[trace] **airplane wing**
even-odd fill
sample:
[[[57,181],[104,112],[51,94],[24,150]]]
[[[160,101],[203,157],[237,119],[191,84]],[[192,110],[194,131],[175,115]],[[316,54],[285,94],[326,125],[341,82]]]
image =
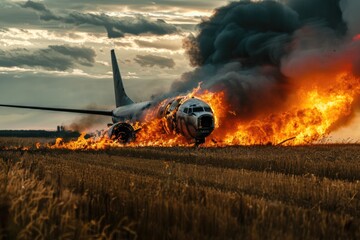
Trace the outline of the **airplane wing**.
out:
[[[93,110],[75,109],[57,108],[42,107],[34,106],[13,105],[2,104],[0,104],[0,107],[7,107],[16,108],[31,109],[40,110],[53,111],[64,112],[75,113],[88,114],[97,115],[112,116],[113,114],[113,112],[112,111],[100,110]]]

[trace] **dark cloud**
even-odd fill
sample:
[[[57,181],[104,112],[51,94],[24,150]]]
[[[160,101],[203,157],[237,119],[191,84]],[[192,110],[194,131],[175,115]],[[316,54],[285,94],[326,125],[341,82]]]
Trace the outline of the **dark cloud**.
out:
[[[123,18],[112,17],[105,14],[100,14],[100,15],[88,13],[83,13],[75,11],[64,15],[55,14],[47,8],[44,4],[38,2],[28,1],[21,6],[25,8],[30,8],[36,10],[40,15],[40,19],[47,21],[51,21],[51,20],[78,25],[88,24],[96,26],[101,26],[105,28],[108,34],[108,38],[115,38],[124,37],[125,34],[129,34],[138,35],[148,33],[157,35],[161,35],[170,34],[178,32],[178,29],[173,25],[166,23],[164,20],[158,19],[154,21],[144,17],[145,16],[138,15],[135,17],[121,17]]]
[[[46,21],[53,20],[59,20],[59,18],[54,14],[43,4],[38,2],[28,1],[22,5],[20,5],[24,8],[30,8],[35,10],[41,13],[40,18],[41,19]]]
[[[159,56],[153,55],[149,54],[151,55],[137,55],[135,59],[133,60],[136,62],[141,66],[144,67],[152,67],[157,66],[161,68],[174,68],[175,64],[174,60],[173,59]]]
[[[94,50],[89,48],[75,47],[70,46],[66,45],[52,45],[47,48],[43,49],[30,50],[24,49],[14,49],[7,51],[0,50],[0,66],[5,67],[27,66],[30,67],[39,67],[50,70],[57,70],[62,71],[67,70],[73,68],[77,64],[88,66],[93,66],[95,59],[96,54]]]
[[[22,5],[22,7],[27,8],[31,8],[38,11],[49,13],[51,13],[49,9],[47,9],[45,5],[41,3],[30,1],[28,1]]]
[[[92,66],[94,62],[94,59],[96,55],[94,50],[90,48],[78,47],[73,47],[66,45],[53,45],[48,48],[50,49],[61,54],[65,56],[69,56],[76,60],[76,61],[82,65],[87,66]]]
[[[38,25],[40,24],[39,17],[32,11],[28,11],[27,9],[21,8],[20,8],[18,4],[15,4],[8,1],[2,1],[4,0],[0,1],[0,26],[5,26],[9,28],[19,26],[24,27],[24,23],[28,24],[29,25]]]

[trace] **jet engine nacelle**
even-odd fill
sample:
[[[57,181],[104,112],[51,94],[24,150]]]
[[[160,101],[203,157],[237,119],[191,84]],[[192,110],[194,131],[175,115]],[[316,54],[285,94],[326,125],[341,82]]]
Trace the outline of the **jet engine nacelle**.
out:
[[[201,100],[196,98],[184,99],[182,96],[177,98],[169,99],[168,101],[164,102],[159,111],[159,117],[162,117],[164,120],[164,124],[163,129],[168,133],[176,133],[181,134],[188,139],[195,139],[196,144],[200,144],[205,141],[205,137],[209,136],[214,129],[214,119],[213,112],[211,108],[208,104]]]
[[[118,140],[118,142],[123,143],[128,143],[134,140],[135,140],[135,131],[133,127],[128,123],[122,122],[114,124],[108,129],[107,133],[109,138],[113,140]]]

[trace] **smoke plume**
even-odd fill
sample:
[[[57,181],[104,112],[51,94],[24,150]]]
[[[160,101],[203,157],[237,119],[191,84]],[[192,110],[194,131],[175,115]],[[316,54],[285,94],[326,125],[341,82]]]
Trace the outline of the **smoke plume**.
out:
[[[65,126],[65,128],[70,130],[75,131],[82,133],[83,132],[87,132],[91,131],[95,129],[99,129],[108,123],[109,123],[109,117],[105,116],[93,115],[85,115],[75,119],[73,122],[68,125]],[[101,107],[97,105],[92,104],[87,107],[87,109],[91,110],[98,109],[106,109],[106,107]]]
[[[184,40],[184,46],[189,57],[191,64],[197,68],[193,71],[183,74],[182,79],[172,84],[172,91],[177,92],[187,91],[195,87],[202,81],[202,88],[219,91],[225,91],[227,100],[236,112],[238,118],[245,119],[252,119],[256,116],[264,116],[286,107],[287,100],[291,94],[298,86],[311,79],[306,77],[317,72],[324,77],[334,78],[334,74],[344,69],[359,75],[360,71],[360,41],[352,41],[353,36],[349,36],[349,29],[347,20],[353,20],[353,12],[347,6],[351,1],[329,0],[307,0],[265,1],[238,1],[216,9],[212,16],[198,25],[198,32],[196,36],[192,35]],[[357,29],[352,23],[351,29]],[[343,16],[346,9],[346,17]]]

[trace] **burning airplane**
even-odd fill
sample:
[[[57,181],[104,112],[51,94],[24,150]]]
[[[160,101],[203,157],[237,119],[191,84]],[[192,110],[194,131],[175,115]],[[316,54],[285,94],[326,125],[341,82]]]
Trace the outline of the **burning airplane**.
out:
[[[114,50],[111,50],[111,56],[113,71],[114,86],[115,92],[116,108],[111,111],[76,109],[57,108],[33,106],[17,105],[0,104],[1,107],[7,107],[29,109],[87,114],[111,116],[113,123],[108,125],[109,129],[106,132],[107,138],[122,144],[131,142],[136,139],[136,133],[141,130],[141,123],[149,112],[155,113],[156,117],[164,120],[159,124],[167,134],[179,134],[189,141],[193,141],[197,145],[205,142],[205,137],[209,136],[214,129],[214,120],[213,111],[209,105],[204,101],[189,95],[185,96],[179,96],[165,99],[160,103],[157,101],[150,101],[135,103],[127,96],[124,88],[122,79]]]
[[[128,142],[128,146],[171,146],[188,145],[190,140],[198,144],[202,143],[206,146],[250,145],[255,144],[278,144],[290,139],[286,144],[296,145],[316,142],[334,130],[349,123],[355,114],[360,101],[360,23],[355,21],[357,1],[318,0],[249,1],[245,0],[231,3],[215,10],[212,16],[202,21],[198,27],[198,33],[185,39],[184,46],[194,70],[183,74],[181,78],[172,85],[171,93],[187,93],[144,103],[134,103],[125,93],[113,51],[112,57],[117,108],[112,111],[66,110],[72,112],[107,115],[114,119],[107,133],[116,142]],[[53,146],[75,149],[89,148],[96,149],[116,144],[103,138],[98,141],[81,139],[67,144],[59,142]],[[65,109],[56,109],[21,106],[0,105],[5,106],[62,111]]]

